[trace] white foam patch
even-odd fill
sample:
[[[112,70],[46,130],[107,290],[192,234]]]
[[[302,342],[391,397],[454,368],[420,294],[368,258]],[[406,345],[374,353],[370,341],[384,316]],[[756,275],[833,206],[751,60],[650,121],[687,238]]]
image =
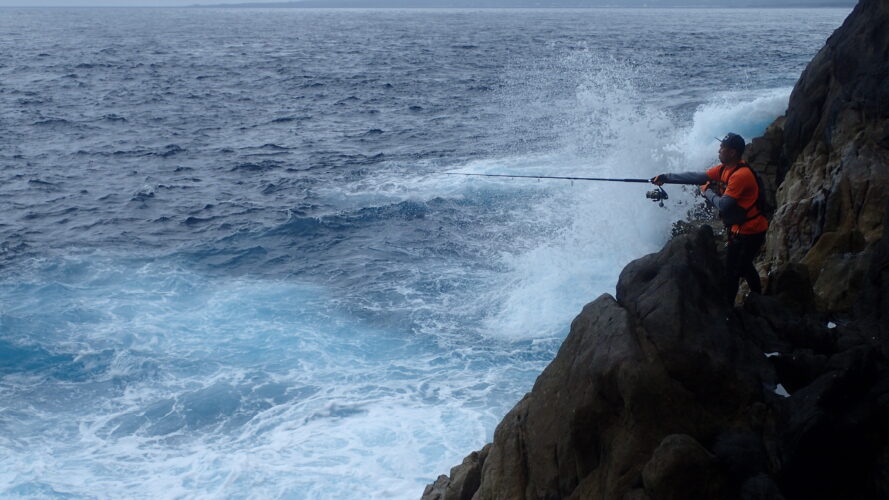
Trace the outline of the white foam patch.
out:
[[[414,497],[434,475],[489,439],[492,428],[540,369],[539,361],[526,361],[527,350],[465,345],[449,350],[405,332],[379,331],[335,309],[322,287],[284,282],[210,279],[173,267],[151,264],[134,267],[112,261],[93,260],[43,263],[18,286],[1,288],[3,303],[18,304],[3,317],[13,337],[28,337],[32,321],[44,321],[47,333],[29,338],[61,358],[30,379],[4,377],[0,383],[1,400],[11,402],[0,409],[0,455],[0,476],[0,494],[26,496],[102,493],[110,498],[217,498],[244,494],[254,498]],[[64,284],[55,280],[69,274]]]

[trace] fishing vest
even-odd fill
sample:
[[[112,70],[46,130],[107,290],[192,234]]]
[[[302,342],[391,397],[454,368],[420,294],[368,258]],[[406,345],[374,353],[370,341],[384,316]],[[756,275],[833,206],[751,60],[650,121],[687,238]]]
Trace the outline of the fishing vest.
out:
[[[720,215],[724,223],[730,227],[730,231],[735,234],[756,234],[766,231],[769,225],[762,208],[760,198],[764,195],[759,178],[746,162],[741,162],[735,168],[729,169],[722,165],[715,166],[708,170],[707,174],[712,180],[711,185],[718,194],[733,197],[737,202],[737,210]]]

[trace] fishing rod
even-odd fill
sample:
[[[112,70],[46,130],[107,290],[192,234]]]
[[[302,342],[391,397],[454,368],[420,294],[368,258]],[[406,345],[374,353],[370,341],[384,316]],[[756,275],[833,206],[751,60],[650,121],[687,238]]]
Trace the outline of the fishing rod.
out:
[[[650,179],[622,178],[609,178],[587,177],[548,176],[534,175],[517,175],[495,174],[467,173],[449,172],[445,172],[446,175],[480,176],[489,177],[527,178],[540,179],[552,179],[571,180],[594,181],[619,182],[644,183],[650,183]]]
[[[625,183],[651,183],[650,179],[628,178],[613,178],[591,177],[550,176],[534,175],[518,175],[496,174],[467,173],[451,172],[444,172],[444,174],[449,175],[475,176],[490,177],[520,178],[539,179],[552,179],[578,181],[624,182]],[[669,199],[666,191],[659,185],[657,189],[646,192],[646,198],[658,203],[663,208],[663,200]]]

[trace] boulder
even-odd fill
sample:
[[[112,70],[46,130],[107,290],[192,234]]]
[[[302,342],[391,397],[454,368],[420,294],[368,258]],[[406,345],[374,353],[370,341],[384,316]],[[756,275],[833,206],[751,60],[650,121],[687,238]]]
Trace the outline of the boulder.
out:
[[[421,500],[470,500],[478,488],[482,469],[490,447],[490,445],[477,452],[473,452],[463,460],[462,464],[451,469],[450,476],[441,475],[434,483],[427,486]]]
[[[687,498],[688,488],[667,477],[673,472],[685,474],[706,473],[701,479],[715,496],[708,498],[731,498],[721,463],[705,446],[714,443],[726,428],[747,430],[752,437],[761,433],[763,388],[774,388],[772,367],[755,344],[744,340],[740,322],[720,298],[720,265],[711,228],[674,238],[661,252],[641,258],[626,267],[619,280],[617,297],[606,294],[586,306],[573,322],[569,334],[553,362],[543,371],[530,392],[510,411],[497,428],[482,465],[479,486],[471,498],[486,499],[585,498],[621,498],[628,495],[640,498]],[[471,491],[453,473],[446,491]],[[765,470],[766,465],[759,464],[753,471]]]
[[[686,500],[694,498],[706,499],[717,498],[728,498],[729,481],[715,455],[712,454],[692,437],[684,434],[673,434],[663,439],[643,468],[642,475],[644,489],[652,499],[665,500]]]
[[[776,426],[782,466],[777,474],[777,481],[783,494],[789,498],[889,498],[889,393],[889,373],[878,347],[871,345],[861,345],[830,356],[824,373],[811,383],[795,392],[780,407]]]
[[[446,494],[447,488],[451,481],[450,477],[446,475],[439,475],[439,476],[434,483],[427,485],[420,500],[444,500]]]
[[[765,294],[779,299],[784,305],[797,313],[803,313],[814,310],[815,299],[808,267],[798,263],[786,263],[772,270],[768,276]]]
[[[866,252],[831,255],[820,267],[819,277],[815,284],[813,290],[819,310],[835,312],[847,312],[851,310],[859,299],[859,294],[862,289],[870,255]]]
[[[765,195],[768,207],[777,207],[776,194],[777,189],[786,174],[786,159],[784,155],[784,140],[783,136],[784,120],[783,116],[774,121],[760,137],[753,138],[745,151],[745,159],[754,171],[758,173],[766,189]]]
[[[529,393],[498,424],[493,441],[425,489],[424,500],[565,498],[708,499],[889,498],[889,370],[876,321],[883,319],[889,259],[889,235],[883,237],[872,254],[871,266],[881,278],[869,280],[869,303],[859,305],[871,322],[856,326],[830,327],[819,314],[802,314],[789,309],[776,297],[751,295],[741,309],[730,309],[719,298],[721,269],[711,228],[707,227],[672,239],[661,251],[631,262],[620,275],[616,297],[605,294],[583,308],[553,362],[544,370]]]

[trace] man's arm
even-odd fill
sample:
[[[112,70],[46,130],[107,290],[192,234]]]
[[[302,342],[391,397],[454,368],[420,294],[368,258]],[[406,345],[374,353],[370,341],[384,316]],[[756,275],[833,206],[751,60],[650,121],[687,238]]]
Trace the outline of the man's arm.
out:
[[[747,221],[747,211],[739,205],[736,198],[728,195],[719,195],[712,189],[705,189],[706,187],[702,187],[703,195],[718,209],[719,215],[723,222],[728,225],[743,224]]]
[[[738,207],[736,199],[730,196],[717,194],[713,189],[707,189],[703,191],[704,197],[712,203],[718,210],[720,214],[727,214]]]
[[[683,173],[669,173],[661,174],[651,179],[651,182],[659,186],[665,184],[682,184],[699,185],[707,183],[711,180],[707,174],[703,172],[685,172]]]

